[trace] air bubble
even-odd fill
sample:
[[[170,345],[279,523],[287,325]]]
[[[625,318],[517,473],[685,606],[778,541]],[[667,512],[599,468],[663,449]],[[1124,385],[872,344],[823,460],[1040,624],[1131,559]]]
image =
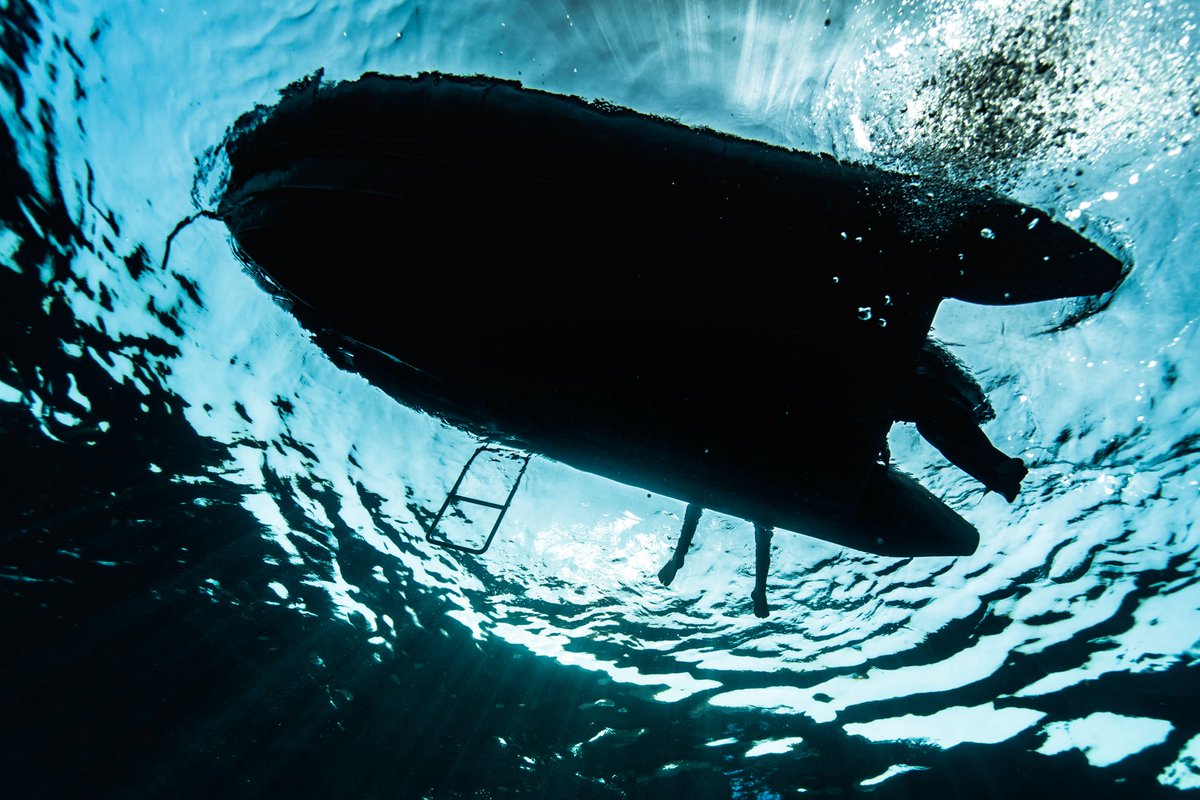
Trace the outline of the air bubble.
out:
[[[872,318],[872,307],[860,307],[858,310],[858,318],[863,321],[866,321]]]
[[[981,229],[980,234],[982,238],[986,239],[991,240],[995,239],[995,234],[993,230],[985,227]]]

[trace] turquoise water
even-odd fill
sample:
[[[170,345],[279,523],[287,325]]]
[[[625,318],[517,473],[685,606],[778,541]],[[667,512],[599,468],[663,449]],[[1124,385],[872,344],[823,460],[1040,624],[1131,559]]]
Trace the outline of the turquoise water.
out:
[[[238,9],[189,4],[4,3],[0,159],[0,434],[4,439],[0,619],[5,637],[0,762],[18,796],[658,797],[941,796],[1175,796],[1200,786],[1200,720],[1196,706],[1198,446],[1196,153],[1199,76],[1194,4],[675,2],[613,2],[597,3],[331,3]],[[202,219],[181,231],[164,266],[164,241],[180,220],[216,203],[225,166],[216,148],[238,116],[319,69],[327,80],[434,70],[494,75],[853,161],[988,184],[1065,219],[1133,263],[1132,273],[1104,311],[1060,331],[1072,302],[998,308],[943,303],[934,331],[980,378],[998,414],[987,433],[1033,469],[1015,505],[987,495],[902,425],[891,436],[892,457],[982,530],[984,543],[971,558],[898,560],[856,553],[790,532],[775,536],[769,620],[750,614],[754,531],[742,520],[706,514],[685,568],[670,588],[654,579],[673,548],[684,505],[535,457],[494,547],[478,558],[426,544],[419,523],[437,508],[477,442],[334,366],[303,329],[243,271],[219,222]],[[397,257],[438,270],[421,232],[397,229]],[[747,241],[747,254],[795,270],[803,254],[764,254]]]

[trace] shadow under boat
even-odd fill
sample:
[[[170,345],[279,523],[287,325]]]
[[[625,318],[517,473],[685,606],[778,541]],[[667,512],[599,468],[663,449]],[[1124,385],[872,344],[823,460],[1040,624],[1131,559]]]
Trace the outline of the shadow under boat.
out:
[[[428,74],[407,78],[372,74],[330,86],[315,78],[290,88],[275,107],[247,113],[233,128],[224,145],[232,168],[218,210],[244,260],[311,330],[336,362],[363,374],[399,399],[486,439],[551,457],[586,471],[752,521],[887,556],[966,555],[979,544],[975,528],[908,476],[879,462],[899,399],[942,298],[1004,305],[1113,291],[1123,274],[1121,262],[1046,214],[1002,197],[755,142],[604,104],[524,88],[508,80]]]

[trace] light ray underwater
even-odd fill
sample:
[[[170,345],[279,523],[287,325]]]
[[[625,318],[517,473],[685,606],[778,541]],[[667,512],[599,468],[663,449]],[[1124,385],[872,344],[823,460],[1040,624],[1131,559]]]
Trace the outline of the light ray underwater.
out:
[[[245,7],[12,0],[0,8],[0,433],[2,440],[0,767],[12,797],[678,798],[1185,797],[1199,788],[1200,512],[1200,226],[1195,135],[1200,125],[1200,54],[1195,3],[730,0],[279,3]]]

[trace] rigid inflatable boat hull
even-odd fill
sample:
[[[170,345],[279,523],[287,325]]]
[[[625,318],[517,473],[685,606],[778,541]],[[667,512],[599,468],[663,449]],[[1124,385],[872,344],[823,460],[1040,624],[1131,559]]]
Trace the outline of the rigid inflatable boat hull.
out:
[[[1000,198],[740,139],[629,111],[485,78],[367,76],[352,83],[296,86],[276,107],[244,117],[225,144],[232,168],[219,211],[243,256],[291,305],[337,359],[385,386],[398,398],[489,438],[505,440],[588,471],[758,522],[885,555],[961,555],[975,550],[978,532],[914,481],[876,462],[939,302],[947,296],[985,304],[1021,302],[1108,292],[1120,279],[1121,263],[1043,213]]]

